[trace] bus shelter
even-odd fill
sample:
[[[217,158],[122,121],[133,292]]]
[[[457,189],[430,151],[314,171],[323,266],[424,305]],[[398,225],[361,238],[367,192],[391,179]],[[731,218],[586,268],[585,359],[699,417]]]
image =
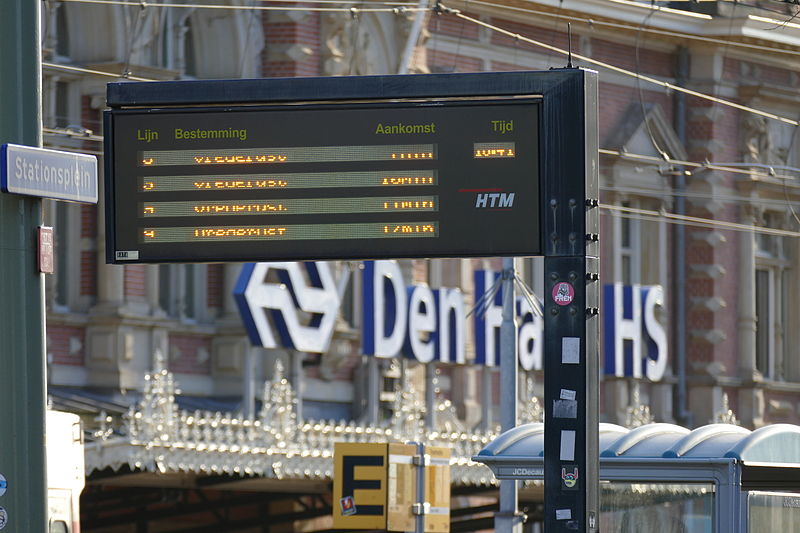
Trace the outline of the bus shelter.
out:
[[[800,523],[800,426],[784,424],[766,426],[753,431],[731,424],[712,424],[692,430],[672,424],[656,423],[630,429],[601,422],[599,430],[601,500],[600,531],[631,533],[645,531],[669,533],[757,533],[797,531]],[[530,480],[528,484],[540,484],[543,477],[544,457],[544,423],[533,423],[516,427],[502,434],[472,458],[490,467],[498,479]],[[561,474],[565,489],[581,482],[581,472],[565,469]]]

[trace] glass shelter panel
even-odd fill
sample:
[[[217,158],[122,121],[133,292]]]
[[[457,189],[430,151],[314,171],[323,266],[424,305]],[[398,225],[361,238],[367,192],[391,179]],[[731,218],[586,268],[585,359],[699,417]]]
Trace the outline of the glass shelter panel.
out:
[[[747,495],[749,533],[768,533],[796,531],[800,524],[800,494],[751,491]]]
[[[714,521],[714,484],[654,484],[619,482],[601,483],[601,508],[600,531],[612,531],[622,533],[656,532],[663,533],[712,533],[716,531]]]

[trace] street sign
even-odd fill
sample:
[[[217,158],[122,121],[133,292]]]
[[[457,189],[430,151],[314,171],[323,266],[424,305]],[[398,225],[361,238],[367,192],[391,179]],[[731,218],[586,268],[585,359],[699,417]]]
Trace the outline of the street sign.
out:
[[[13,144],[4,144],[0,149],[0,188],[3,192],[54,199],[86,203],[98,203],[97,157],[89,155]]]
[[[382,529],[386,528],[387,476],[387,455],[388,447],[386,443],[345,443],[337,442],[334,446],[334,475],[332,507],[333,511],[333,527],[337,529]]]

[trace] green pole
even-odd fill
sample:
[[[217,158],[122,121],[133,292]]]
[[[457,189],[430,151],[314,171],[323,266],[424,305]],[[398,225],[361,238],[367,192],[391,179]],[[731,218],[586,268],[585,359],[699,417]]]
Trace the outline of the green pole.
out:
[[[0,504],[7,518],[3,533],[44,533],[47,529],[45,448],[44,444],[46,391],[44,345],[44,319],[42,274],[38,274],[36,229],[41,220],[41,202],[39,198],[0,193],[0,472],[7,480],[7,490],[0,498]],[[1,0],[0,5],[0,144],[8,142],[32,146],[41,146],[41,69],[39,0]]]

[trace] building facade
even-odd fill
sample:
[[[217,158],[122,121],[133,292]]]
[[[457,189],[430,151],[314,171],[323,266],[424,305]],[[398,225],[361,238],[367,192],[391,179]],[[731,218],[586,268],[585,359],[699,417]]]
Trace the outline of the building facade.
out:
[[[154,80],[535,70],[574,65],[599,71],[602,325],[601,419],[628,427],[656,421],[695,427],[720,420],[750,427],[800,420],[800,367],[796,350],[800,316],[793,295],[799,290],[797,105],[800,100],[800,26],[793,18],[796,8],[784,3],[585,1],[517,1],[398,4],[265,3],[224,0],[215,8],[71,1],[45,2],[42,21],[45,52],[43,106],[45,145],[102,156],[102,121],[106,82],[125,78]],[[501,268],[498,259],[406,260],[378,265],[401,273],[403,284],[458,290],[465,310],[455,328],[464,337],[463,360],[422,362],[399,351],[377,357],[364,354],[364,325],[376,317],[365,313],[364,288],[372,264],[340,262],[326,266],[339,291],[339,308],[330,340],[322,353],[252,346],[233,295],[242,264],[106,265],[103,207],[47,201],[44,216],[56,233],[56,273],[47,277],[47,349],[52,405],[82,413],[95,439],[87,451],[86,531],[127,531],[137,521],[119,510],[101,507],[109,487],[195,489],[168,509],[200,507],[203,496],[228,511],[217,494],[231,489],[246,503],[245,490],[299,494],[296,499],[273,498],[269,513],[290,528],[301,519],[309,531],[329,529],[330,443],[337,440],[429,438],[454,448],[454,495],[472,521],[464,530],[481,529],[481,506],[492,504],[491,473],[468,459],[496,434],[500,396],[498,370],[485,356],[494,344],[476,342],[478,328],[493,332],[494,309],[479,317],[465,317]],[[543,382],[539,321],[523,297],[519,304],[522,419],[537,422]],[[544,272],[540,258],[520,258],[514,263],[531,293],[541,298]],[[243,502],[232,521],[259,523]],[[536,487],[527,492],[535,516]]]

